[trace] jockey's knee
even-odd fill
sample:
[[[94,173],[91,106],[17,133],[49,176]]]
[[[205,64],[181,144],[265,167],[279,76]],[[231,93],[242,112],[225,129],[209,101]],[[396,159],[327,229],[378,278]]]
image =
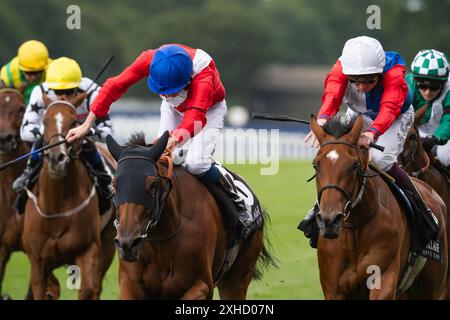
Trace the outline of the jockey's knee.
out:
[[[203,162],[187,162],[185,163],[185,167],[191,174],[196,175],[200,175],[206,172],[210,169],[211,165],[211,161]]]
[[[392,168],[393,164],[397,162],[397,158],[395,156],[391,155],[386,155],[384,154],[379,157],[372,157],[371,161],[380,169],[384,171],[388,171]]]

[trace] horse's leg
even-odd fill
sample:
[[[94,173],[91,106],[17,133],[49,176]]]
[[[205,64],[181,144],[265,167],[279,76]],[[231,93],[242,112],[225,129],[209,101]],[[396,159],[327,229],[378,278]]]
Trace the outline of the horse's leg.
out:
[[[9,259],[11,254],[10,250],[4,246],[0,246],[0,300],[4,300],[9,298],[10,297],[6,295],[2,295],[2,286],[5,273],[6,269],[6,265]]]
[[[212,299],[213,293],[213,289],[212,280],[211,282],[208,286],[208,283],[203,279],[196,281],[193,286],[190,287],[184,294],[181,298],[183,300],[208,300]]]
[[[127,272],[123,272],[119,270],[119,282],[120,290],[119,299],[122,300],[142,300],[147,298],[145,293],[144,288],[142,283],[137,283],[129,279],[128,275],[124,274]]]
[[[79,300],[93,299],[98,300],[100,295],[101,289],[99,266],[99,249],[98,244],[94,242],[84,253],[75,259],[75,263],[79,266],[81,275],[81,280],[80,289],[78,293]]]
[[[116,249],[113,241],[116,234],[116,230],[113,223],[115,216],[115,212],[113,212],[110,220],[105,227],[101,232],[101,241],[100,264],[100,268],[99,266],[100,274],[100,281],[102,281],[112,262],[113,261]]]
[[[248,288],[253,276],[256,264],[262,249],[263,241],[263,230],[261,229],[256,232],[252,237],[248,239],[232,266],[225,274],[218,285],[219,293],[222,300],[245,300]]]
[[[33,257],[30,257],[31,269],[31,280],[32,296],[34,300],[42,300],[46,298],[47,284],[47,279],[48,275],[45,271],[45,267],[43,262]]]
[[[47,298],[52,300],[56,300],[59,299],[60,295],[60,287],[58,279],[57,279],[53,273],[54,272],[51,272],[48,278]]]

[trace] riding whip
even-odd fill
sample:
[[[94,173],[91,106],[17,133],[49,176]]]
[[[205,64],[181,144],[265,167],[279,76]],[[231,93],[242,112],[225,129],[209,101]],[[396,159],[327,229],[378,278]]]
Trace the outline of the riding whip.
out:
[[[4,163],[0,165],[0,171],[1,171],[13,164],[14,164],[22,160],[27,158],[32,155],[39,153],[48,149],[59,145],[67,142],[66,140],[62,140],[53,144],[44,146],[40,148],[34,150],[15,159],[8,162]]]
[[[310,122],[305,120],[298,119],[281,115],[270,114],[266,113],[262,113],[252,112],[252,119],[270,120],[287,122],[297,122],[310,125]],[[378,145],[372,142],[370,144],[371,147],[383,152],[385,148],[386,147]]]

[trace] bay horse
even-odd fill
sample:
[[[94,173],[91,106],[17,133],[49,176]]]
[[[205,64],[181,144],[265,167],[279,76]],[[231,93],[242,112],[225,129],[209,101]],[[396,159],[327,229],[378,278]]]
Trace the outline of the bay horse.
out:
[[[1,171],[0,172],[0,275],[0,296],[2,293],[2,285],[6,267],[8,261],[12,252],[22,250],[21,240],[23,224],[23,216],[17,215],[12,205],[15,197],[15,193],[12,188],[13,181],[21,174],[24,169],[26,164],[26,159]],[[0,163],[4,163],[14,159],[28,152],[30,148],[27,143],[20,139],[20,128],[25,110],[24,99],[22,93],[15,89],[5,88],[0,90]],[[2,297],[7,299],[7,296]]]
[[[224,218],[215,199],[205,186],[182,166],[172,166],[170,157],[166,156],[161,157],[167,144],[168,132],[166,131],[153,146],[146,146],[144,135],[136,135],[129,141],[128,146],[120,146],[111,136],[107,136],[107,147],[118,163],[114,184],[116,192],[115,200],[118,212],[116,246],[119,253],[119,275],[120,299],[212,299],[214,287],[218,287],[221,299],[245,299],[248,287],[252,279],[261,275],[261,268],[276,264],[266,247],[264,232],[266,223],[241,243],[240,249],[230,268],[220,276],[222,266],[227,259],[227,233]],[[166,168],[164,161],[168,163]]]
[[[447,235],[450,235],[450,182],[446,175],[439,167],[434,156],[426,152],[421,143],[419,132],[418,130],[421,120],[428,108],[423,107],[416,111],[415,114],[414,124],[409,131],[404,145],[403,152],[399,155],[398,160],[399,164],[404,168],[407,173],[425,182],[429,185],[440,195],[447,207],[447,223],[446,227]],[[445,295],[449,300],[450,296],[450,271],[447,275],[446,291]],[[450,240],[449,236],[446,240]],[[450,251],[450,243],[448,248]]]
[[[78,266],[81,278],[78,293],[79,299],[96,299],[100,298],[102,280],[113,259],[115,252],[113,241],[115,235],[113,223],[115,214],[112,208],[100,218],[97,193],[94,182],[90,177],[86,167],[78,158],[81,148],[81,141],[68,147],[66,143],[50,149],[44,154],[44,162],[38,179],[32,190],[27,190],[29,197],[26,204],[24,224],[23,245],[31,264],[31,283],[33,298],[38,300],[50,298],[46,292],[48,281],[55,278],[52,273],[54,269],[66,264]],[[67,101],[56,101],[52,102],[44,95],[46,109],[43,121],[44,125],[44,143],[49,144],[63,140],[69,130],[77,125],[77,116],[76,107],[80,105],[85,97],[85,92]]]
[[[446,207],[440,196],[426,184],[414,178],[415,184],[439,221],[438,239],[442,244],[443,262],[439,263],[429,259],[414,281],[405,292],[399,294],[399,284],[407,266],[410,247],[411,234],[404,208],[398,202],[387,184],[380,175],[369,169],[369,151],[357,145],[363,126],[362,116],[358,116],[353,124],[346,126],[339,123],[339,118],[333,118],[323,127],[318,125],[315,117],[311,115],[311,128],[321,145],[313,162],[316,175],[316,185],[320,210],[316,217],[320,232],[317,251],[321,285],[326,299],[441,299],[445,288],[445,280],[448,266],[447,257],[447,236],[445,228],[446,218]]]

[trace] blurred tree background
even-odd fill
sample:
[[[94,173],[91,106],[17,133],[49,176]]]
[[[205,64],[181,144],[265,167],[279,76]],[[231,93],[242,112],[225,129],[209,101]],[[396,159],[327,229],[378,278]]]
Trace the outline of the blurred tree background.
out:
[[[78,60],[85,75],[93,77],[112,53],[116,58],[107,72],[108,76],[118,73],[129,64],[145,49],[155,48],[164,43],[182,43],[205,50],[215,59],[228,93],[229,104],[241,104],[253,109],[259,108],[254,102],[261,91],[261,70],[272,64],[293,65],[320,65],[329,68],[339,56],[346,39],[360,35],[373,36],[380,40],[386,50],[398,50],[409,63],[417,51],[424,48],[435,48],[450,53],[450,0],[241,0],[131,0],[127,1],[103,0],[1,0],[0,5],[0,63],[5,64],[16,54],[18,46],[25,40],[36,39],[43,41],[48,47],[51,57],[68,56]],[[81,30],[70,30],[66,27],[67,7],[73,3],[81,8]],[[369,5],[378,5],[381,10],[381,30],[369,30],[365,24],[370,15],[366,11]],[[126,96],[151,97],[143,81]],[[295,112],[295,106],[286,106],[287,112],[302,115],[311,111]],[[320,94],[316,94],[316,106],[320,105]]]

